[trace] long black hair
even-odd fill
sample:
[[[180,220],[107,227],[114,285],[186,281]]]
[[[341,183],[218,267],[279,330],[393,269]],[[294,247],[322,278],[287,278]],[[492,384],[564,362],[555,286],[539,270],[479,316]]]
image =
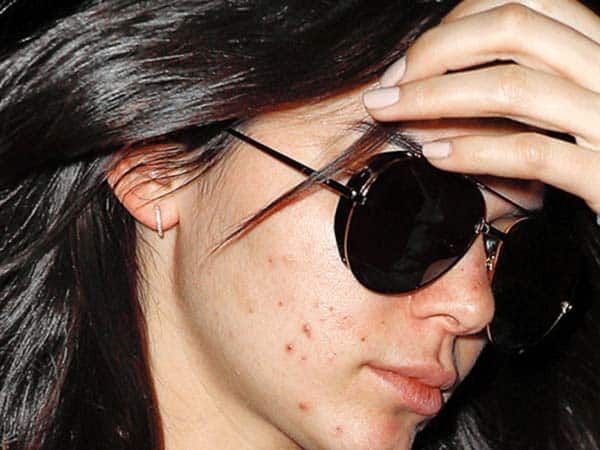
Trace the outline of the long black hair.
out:
[[[139,274],[134,221],[115,198],[106,180],[107,171],[136,144],[160,141],[171,144],[148,160],[164,176],[184,172],[200,174],[216,165],[230,147],[220,132],[234,120],[243,121],[268,111],[302,102],[317,101],[371,80],[402,53],[414,38],[438,21],[457,1],[412,0],[381,2],[352,0],[278,1],[259,0],[195,1],[162,0],[66,1],[0,0],[0,321],[0,444],[9,450],[56,449],[162,449],[161,425],[147,359],[142,299],[138,295]],[[488,414],[485,394],[474,395],[470,401],[465,393],[464,408],[452,409],[430,427],[418,447],[483,448],[483,442],[493,442],[495,426],[505,422]],[[490,392],[473,383],[472,392]]]

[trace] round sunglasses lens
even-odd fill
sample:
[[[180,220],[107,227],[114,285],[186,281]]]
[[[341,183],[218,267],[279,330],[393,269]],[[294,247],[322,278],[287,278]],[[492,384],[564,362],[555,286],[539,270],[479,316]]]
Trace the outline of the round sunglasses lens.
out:
[[[579,254],[573,231],[566,227],[547,223],[541,218],[531,218],[516,223],[510,230],[500,248],[492,285],[496,307],[495,316],[489,328],[491,338],[496,345],[509,352],[519,352],[539,342],[552,328],[571,300],[578,272]]]
[[[484,213],[483,197],[475,185],[460,176],[435,169],[423,159],[401,159],[396,156],[378,174],[368,187],[367,200],[354,206],[349,216],[345,237],[345,254],[350,267],[357,279],[368,288],[382,293],[399,293],[411,291],[439,277],[457,262],[465,253],[475,238],[474,228]],[[374,157],[387,158],[386,153]]]

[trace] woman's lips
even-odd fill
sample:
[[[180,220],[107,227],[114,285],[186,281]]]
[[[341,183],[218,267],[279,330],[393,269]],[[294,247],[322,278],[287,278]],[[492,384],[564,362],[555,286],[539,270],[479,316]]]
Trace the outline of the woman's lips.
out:
[[[402,404],[415,413],[424,416],[432,416],[438,413],[442,407],[444,402],[440,388],[428,385],[412,377],[404,376],[397,372],[380,368],[369,366],[376,376],[377,376],[393,388],[398,395]]]

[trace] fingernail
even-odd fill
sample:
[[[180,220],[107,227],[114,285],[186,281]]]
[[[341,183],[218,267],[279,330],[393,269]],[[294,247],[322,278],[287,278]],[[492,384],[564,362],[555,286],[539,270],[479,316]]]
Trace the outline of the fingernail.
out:
[[[448,142],[430,142],[432,143],[427,143],[422,146],[422,153],[426,158],[431,159],[441,159],[445,158],[449,156],[451,152],[451,144]]]
[[[394,104],[398,102],[400,95],[400,91],[398,87],[388,87],[384,88],[376,89],[365,92],[363,96],[363,102],[366,107],[370,109],[374,109],[383,108]]]
[[[388,87],[393,86],[399,82],[403,77],[406,71],[406,57],[402,57],[391,65],[386,70],[381,77],[379,81],[382,87]]]

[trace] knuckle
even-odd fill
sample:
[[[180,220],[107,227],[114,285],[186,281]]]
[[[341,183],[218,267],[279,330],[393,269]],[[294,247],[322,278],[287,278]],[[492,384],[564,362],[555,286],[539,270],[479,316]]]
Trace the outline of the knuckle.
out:
[[[504,5],[499,8],[499,18],[498,25],[507,38],[512,37],[522,37],[522,33],[526,31],[529,23],[532,17],[533,10],[523,4],[516,2],[511,2]]]
[[[498,76],[499,80],[497,87],[497,99],[501,107],[508,107],[509,111],[514,111],[515,108],[519,108],[526,104],[528,98],[529,88],[529,76],[525,70],[516,65],[507,65],[497,69],[499,72]]]
[[[473,165],[477,167],[481,167],[488,163],[489,157],[489,152],[487,147],[483,146],[475,146],[469,156],[470,161]]]
[[[429,89],[424,85],[418,82],[414,87],[412,95],[412,108],[419,114],[426,114],[427,106],[432,97],[429,93]]]
[[[519,157],[519,161],[524,164],[528,171],[533,173],[537,172],[541,172],[548,168],[553,158],[552,150],[549,148],[544,148],[538,137],[532,133],[523,133],[515,136],[514,139],[514,146]]]

